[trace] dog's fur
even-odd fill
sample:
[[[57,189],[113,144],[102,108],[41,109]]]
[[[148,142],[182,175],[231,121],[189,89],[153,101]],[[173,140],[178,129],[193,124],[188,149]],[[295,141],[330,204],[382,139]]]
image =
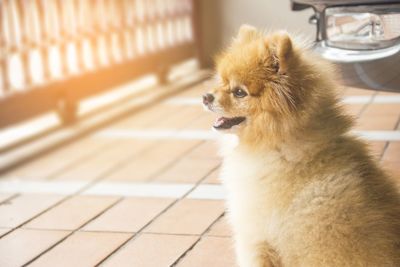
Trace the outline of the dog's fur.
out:
[[[228,49],[217,57],[216,64],[221,83],[211,91],[215,99],[206,107],[225,117],[246,117],[244,122],[232,128],[237,138],[237,143],[232,147],[223,149],[224,160],[221,177],[228,190],[228,215],[234,230],[238,260],[240,267],[279,266],[311,267],[316,266],[353,266],[400,267],[400,198],[395,186],[369,155],[364,143],[348,134],[352,121],[339,106],[334,92],[336,87],[332,68],[310,52],[296,44],[287,33],[276,33],[265,35],[250,26],[242,26],[237,37]],[[238,86],[249,94],[245,97],[237,98],[232,93],[233,88]]]

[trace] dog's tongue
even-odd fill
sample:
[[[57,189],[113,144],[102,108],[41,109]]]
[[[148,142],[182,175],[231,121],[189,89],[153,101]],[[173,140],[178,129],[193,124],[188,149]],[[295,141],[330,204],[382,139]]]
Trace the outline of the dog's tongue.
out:
[[[217,128],[222,126],[227,120],[227,118],[223,117],[218,117],[215,122],[214,124],[214,128],[215,127]]]
[[[213,126],[216,129],[229,129],[234,126],[239,124],[245,120],[245,117],[232,117],[234,118],[218,117]]]

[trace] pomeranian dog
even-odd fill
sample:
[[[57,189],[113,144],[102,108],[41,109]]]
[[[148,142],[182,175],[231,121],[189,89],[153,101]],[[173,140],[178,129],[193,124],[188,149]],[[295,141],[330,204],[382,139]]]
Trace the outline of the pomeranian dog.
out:
[[[238,262],[241,267],[264,267],[268,266],[303,267],[325,266],[340,267],[349,266],[400,267],[400,196],[395,186],[368,153],[365,144],[348,133],[353,120],[344,113],[335,95],[335,80],[332,68],[309,51],[298,44],[286,33],[279,32],[266,35],[250,26],[244,25],[231,45],[216,58],[218,86],[202,97],[204,105],[219,116],[213,127],[221,132],[226,133],[221,152],[224,156],[221,177],[228,190],[228,217],[232,225],[235,239]]]

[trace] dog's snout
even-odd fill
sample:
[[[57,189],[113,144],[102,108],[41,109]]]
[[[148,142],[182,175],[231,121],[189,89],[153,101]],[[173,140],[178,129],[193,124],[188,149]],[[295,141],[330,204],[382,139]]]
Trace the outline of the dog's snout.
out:
[[[204,95],[203,96],[203,102],[206,106],[207,105],[213,102],[214,98],[214,96],[212,94],[208,93]]]

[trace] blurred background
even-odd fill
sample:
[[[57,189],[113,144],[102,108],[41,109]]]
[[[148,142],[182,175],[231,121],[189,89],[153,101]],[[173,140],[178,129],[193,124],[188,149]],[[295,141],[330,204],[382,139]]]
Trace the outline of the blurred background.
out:
[[[0,266],[235,266],[230,227],[226,222],[224,205],[225,191],[218,178],[221,160],[217,152],[216,136],[210,129],[215,117],[201,108],[201,95],[213,87],[213,57],[230,42],[244,23],[268,30],[287,30],[309,41],[310,47],[338,66],[340,78],[338,93],[347,112],[357,120],[354,133],[365,139],[374,157],[399,181],[400,175],[400,137],[399,54],[400,23],[398,1],[318,1],[318,6],[310,7],[313,1],[231,0],[0,0]],[[351,49],[342,45],[344,41],[352,44]]]

